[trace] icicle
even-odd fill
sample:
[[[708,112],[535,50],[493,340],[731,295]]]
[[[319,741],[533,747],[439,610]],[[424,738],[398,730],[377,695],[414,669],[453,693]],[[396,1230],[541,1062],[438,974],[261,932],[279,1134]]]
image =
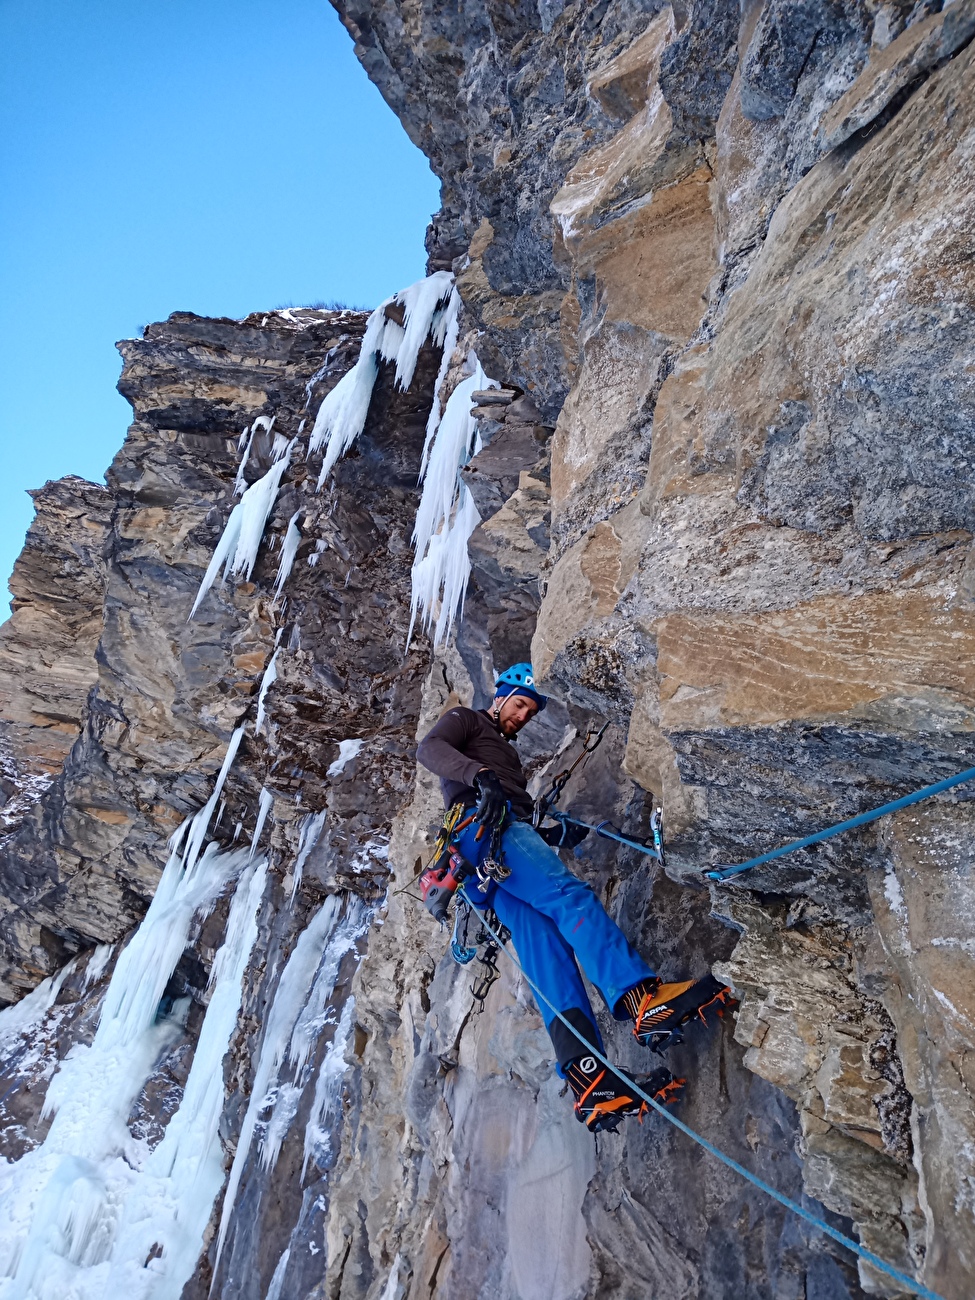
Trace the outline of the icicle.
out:
[[[293,877],[290,898],[292,905],[300,884],[304,867],[313,849],[317,843],[326,820],[328,810],[323,810],[317,813],[308,814],[303,820],[299,837],[298,850],[292,873]]]
[[[364,426],[378,370],[376,356],[385,326],[385,308],[392,300],[388,299],[370,315],[357,362],[324,398],[317,414],[308,445],[309,453],[315,452],[325,443],[325,454],[318,481],[319,490],[334,465],[360,434]]]
[[[242,573],[248,581],[254,567],[265,527],[274,505],[282,477],[290,462],[290,453],[294,443],[293,439],[285,455],[273,465],[269,471],[246,490],[241,500],[233,509],[204,576],[189,616],[192,618],[207,592],[213,585],[222,566],[224,571],[223,578]]]
[[[255,828],[251,843],[250,854],[251,859],[255,856],[258,843],[268,815],[273,805],[273,795],[262,787],[259,799],[259,805]]]
[[[256,914],[265,888],[266,862],[247,864],[248,851],[220,855],[212,843],[201,853],[202,841],[241,739],[243,728],[235,731],[209,801],[170,838],[170,856],[145,916],[115,963],[91,1046],[76,1045],[62,1062],[47,1091],[42,1114],[54,1116],[44,1143],[6,1168],[0,1192],[0,1288],[5,1300],[102,1300],[106,1296],[130,1296],[135,1300],[178,1300],[198,1260],[214,1200],[223,1180],[223,1156],[217,1128],[224,1100],[222,1064],[239,1012],[243,975],[257,936]],[[126,1121],[160,1054],[181,1031],[178,1015],[160,1015],[162,994],[184,950],[192,921],[240,871],[244,873],[230,910],[226,940],[217,955],[211,977],[212,991],[181,1103],[153,1155],[129,1134]],[[35,1008],[51,1002],[74,962],[54,981],[49,981],[0,1020],[0,1037],[16,1018],[22,1024]],[[106,944],[89,956],[85,987],[105,970],[113,949]],[[148,1267],[147,1258],[159,1244],[163,1254]]]
[[[90,955],[84,974],[82,988],[83,993],[100,980],[114,952],[115,944],[103,944],[97,946]]]
[[[184,870],[192,872],[208,829],[211,818],[220,798],[227,776],[234,761],[245,731],[245,725],[241,725],[233,733],[212,794],[207,802],[198,813],[184,821],[170,839],[169,845],[174,855],[186,835],[186,845],[181,862]]]
[[[265,721],[265,698],[272,684],[277,678],[277,661],[280,650],[276,648],[263,674],[258,692],[257,703],[257,712],[255,726],[255,735],[260,733]]]
[[[286,1247],[280,1257],[276,1266],[269,1285],[265,1300],[281,1300],[283,1284],[290,1256],[290,1247]]]
[[[297,524],[302,511],[298,510],[289,522],[284,539],[273,594],[273,599],[278,599],[290,574],[298,548],[302,540],[302,533]]]
[[[134,1189],[123,1200],[117,1250],[103,1295],[130,1295],[144,1276],[145,1261],[155,1242],[164,1246],[158,1267],[163,1276],[150,1284],[152,1300],[178,1300],[201,1255],[204,1233],[224,1178],[223,1151],[219,1136],[219,1123],[224,1101],[223,1062],[239,1017],[244,975],[258,936],[257,920],[266,882],[266,862],[251,863],[242,875],[231,908],[225,940],[214,961],[210,981],[210,998],[180,1106],[170,1121],[161,1143],[151,1154]]]
[[[405,308],[404,321],[401,337],[393,336],[387,346],[385,338],[382,353],[385,360],[396,360],[396,384],[402,391],[408,389],[412,381],[420,349],[431,332],[437,306],[451,295],[454,282],[452,273],[441,270],[394,295],[394,301]]]
[[[248,431],[244,431],[247,435],[247,440],[242,453],[235,479],[234,495],[241,495],[247,490],[247,482],[245,476],[245,469],[249,459],[254,435],[253,427]]]
[[[312,1057],[321,1031],[325,1024],[332,1022],[331,1002],[341,963],[368,927],[371,917],[369,910],[361,900],[353,896],[349,900],[345,915],[331,936],[323,954],[320,968],[313,987],[294,1025],[288,1048],[288,1059],[294,1068],[296,1078],[300,1078],[308,1061]]]
[[[396,362],[396,383],[402,389],[408,388],[413,378],[420,349],[431,333],[448,330],[443,318],[449,315],[449,307],[434,324],[438,305],[451,295],[453,276],[444,270],[415,283],[383,302],[369,317],[356,364],[325,397],[319,409],[308,444],[309,452],[317,451],[324,443],[325,453],[318,483],[321,488],[338,459],[347,451],[364,427],[378,370],[377,357]],[[386,308],[395,302],[404,308],[404,326],[386,318]]]
[[[338,777],[347,765],[360,751],[364,743],[364,739],[347,739],[339,742],[339,755],[329,766],[326,773],[328,777]]]
[[[457,471],[481,449],[480,436],[470,408],[472,392],[499,385],[486,377],[475,356],[473,374],[459,384],[451,395],[431,442],[413,534],[417,557],[412,570],[411,619],[407,645],[419,616],[425,629],[434,624],[434,645],[445,640],[462,608],[470,571],[467,544],[480,519],[470,492],[460,479]]]
[[[420,473],[421,482],[426,470],[431,446],[441,420],[441,394],[447,375],[453,353],[457,345],[459,333],[459,318],[462,301],[457,290],[453,288],[447,307],[444,312],[438,330],[443,327],[442,355],[435,386],[434,395],[427,423],[425,439],[421,460]],[[435,334],[434,343],[441,341]]]

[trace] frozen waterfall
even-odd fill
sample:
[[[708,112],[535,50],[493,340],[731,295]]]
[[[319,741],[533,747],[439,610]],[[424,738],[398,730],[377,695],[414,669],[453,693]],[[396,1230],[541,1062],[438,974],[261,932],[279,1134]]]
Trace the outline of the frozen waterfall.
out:
[[[93,1043],[72,1047],[48,1087],[44,1112],[55,1116],[44,1142],[0,1173],[0,1299],[8,1300],[103,1300],[120,1295],[132,1300],[177,1300],[196,1264],[223,1173],[218,1124],[224,1101],[222,1063],[238,1019],[244,973],[257,937],[257,915],[265,889],[266,861],[249,861],[248,850],[224,853],[202,842],[241,736],[236,732],[210,800],[173,838],[171,853],[146,916],[119,957],[107,989]],[[156,1150],[131,1135],[126,1119],[162,1053],[180,1038],[187,1005],[161,1011],[164,990],[186,946],[194,916],[207,910],[232,880],[237,879],[224,941],[211,969],[209,1001],[181,1102]],[[34,999],[37,1005],[50,998],[53,983]]]

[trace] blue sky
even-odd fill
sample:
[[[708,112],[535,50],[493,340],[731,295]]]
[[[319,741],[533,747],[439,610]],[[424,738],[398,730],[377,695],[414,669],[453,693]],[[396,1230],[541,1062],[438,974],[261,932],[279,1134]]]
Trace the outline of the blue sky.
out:
[[[438,183],[354,58],[352,43],[326,0],[0,0],[0,448],[0,580],[5,583],[33,512],[24,490],[71,472],[99,481],[124,436],[131,410],[115,390],[121,363],[114,342],[177,310],[237,317],[254,310],[332,299],[366,307],[424,274],[424,227],[438,204]]]

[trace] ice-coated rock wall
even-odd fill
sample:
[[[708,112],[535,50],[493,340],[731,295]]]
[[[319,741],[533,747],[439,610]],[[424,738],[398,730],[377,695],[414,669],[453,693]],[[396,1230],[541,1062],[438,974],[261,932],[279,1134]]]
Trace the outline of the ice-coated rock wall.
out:
[[[324,476],[321,431],[360,389],[364,313],[278,310],[232,323],[179,314],[120,347],[135,421],[103,488],[73,480],[47,486],[14,580],[15,613],[0,635],[2,981],[0,1135],[18,1210],[0,1234],[0,1299],[104,1295],[108,1276],[143,1296],[261,1300],[572,1300],[654,1296],[827,1300],[900,1292],[653,1117],[595,1143],[574,1120],[526,987],[506,962],[482,1012],[410,887],[439,817],[436,781],[414,767],[415,737],[453,702],[486,703],[494,670],[528,655],[557,700],[517,743],[539,782],[557,770],[592,723],[610,722],[606,740],[566,792],[574,811],[645,835],[655,802],[665,808],[666,869],[604,841],[583,844],[572,861],[664,976],[717,971],[743,998],[737,1020],[691,1032],[669,1063],[690,1081],[680,1116],[743,1164],[948,1300],[967,1298],[975,1271],[975,955],[971,791],[964,789],[720,887],[705,887],[701,868],[747,857],[975,763],[973,685],[973,91],[972,0],[702,3],[335,0],[363,65],[443,179],[443,207],[428,232],[429,270],[461,294],[460,328],[428,338],[406,391],[381,356],[363,430]],[[96,1126],[50,1116],[86,1061],[98,1063],[148,933],[141,925],[181,823],[206,805],[239,727],[244,728],[209,822],[214,892],[186,918],[187,947],[160,956],[163,991]],[[430,418],[482,373],[500,386],[449,419],[465,441],[459,478],[478,511],[464,619],[444,647],[409,638],[419,473]],[[248,506],[271,507],[254,568],[197,595],[241,492],[262,480]],[[152,1207],[143,1259],[107,1207],[122,1184]],[[213,1196],[168,1154],[189,1125]],[[398,299],[371,326],[396,352],[408,305]],[[611,1051],[633,1069],[647,1059],[608,1018]]]

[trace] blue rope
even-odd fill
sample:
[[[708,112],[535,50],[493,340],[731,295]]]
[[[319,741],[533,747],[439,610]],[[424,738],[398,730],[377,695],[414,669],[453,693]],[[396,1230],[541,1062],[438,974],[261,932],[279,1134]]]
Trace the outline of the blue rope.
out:
[[[819,832],[733,866],[723,866],[704,872],[706,878],[715,881],[724,881],[753,868],[875,820],[883,816],[931,797],[955,786],[975,779],[975,768],[970,768],[962,773],[926,787],[914,793],[888,803]]]
[[[561,822],[566,822],[583,827],[594,832],[602,837],[610,839],[650,856],[660,860],[660,853],[653,847],[626,837],[614,830],[605,829],[611,824],[607,821],[603,821],[596,826],[571,816],[566,813],[556,809],[548,809],[548,815]]]
[[[637,1095],[671,1124],[693,1140],[715,1158],[787,1209],[914,1293],[926,1300],[944,1300],[942,1297],[893,1267],[871,1252],[772,1187],[690,1128],[644,1091],[628,1075],[628,1081]],[[528,976],[519,961],[506,947],[485,916],[470,900],[462,885],[459,891],[485,927],[525,979],[534,994],[579,1041],[587,1054],[591,1054],[608,1069],[615,1070],[611,1062],[588,1042],[574,1025],[570,1023],[540,991]]]
[[[718,866],[704,872],[705,878],[715,881],[724,881],[753,868],[871,822],[898,810],[934,796],[955,786],[975,780],[975,767],[966,771],[821,831],[733,866]],[[607,821],[594,826],[557,809],[550,809],[547,814],[557,820],[580,826],[661,861],[661,857],[656,849],[607,829]]]

